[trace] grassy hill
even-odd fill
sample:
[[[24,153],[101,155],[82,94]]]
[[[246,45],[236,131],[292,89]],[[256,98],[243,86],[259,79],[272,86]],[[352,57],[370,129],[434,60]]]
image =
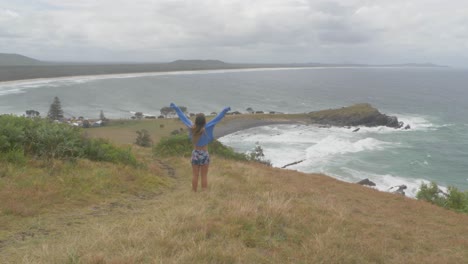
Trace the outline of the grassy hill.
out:
[[[468,215],[456,213],[424,202],[374,190],[356,184],[344,183],[321,174],[308,174],[270,167],[253,162],[231,160],[213,155],[209,176],[209,191],[198,193],[191,192],[191,170],[187,156],[155,157],[150,149],[133,146],[132,151],[141,165],[135,166],[85,160],[46,162],[29,158],[22,164],[0,159],[0,263],[465,263],[468,259]],[[106,137],[126,147],[133,142],[139,129],[147,129],[154,140],[168,135],[180,126],[175,120],[118,121],[107,127],[85,130],[89,137]]]
[[[0,66],[23,66],[40,65],[47,64],[38,60],[21,55],[17,54],[12,54],[0,53]]]

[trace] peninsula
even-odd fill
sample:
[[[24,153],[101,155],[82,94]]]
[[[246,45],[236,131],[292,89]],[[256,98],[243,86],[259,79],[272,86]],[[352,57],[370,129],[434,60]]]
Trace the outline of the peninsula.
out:
[[[444,67],[430,63],[386,64],[375,65],[361,64],[341,64],[319,63],[229,63],[218,60],[177,60],[170,62],[147,63],[113,62],[86,63],[84,62],[51,62],[38,60],[17,54],[10,54],[0,53],[0,82],[41,78],[52,78],[91,75],[121,74],[159,72],[207,70],[251,69],[258,68],[296,68],[319,67]]]
[[[224,122],[216,129],[216,136],[221,137],[238,131],[255,127],[276,124],[313,124],[323,126],[330,126],[349,127],[364,126],[368,127],[383,126],[395,128],[402,128],[409,129],[410,127],[402,122],[395,116],[390,116],[380,113],[379,110],[367,103],[362,103],[336,109],[330,109],[301,114],[254,114],[232,115],[228,118],[229,122]]]

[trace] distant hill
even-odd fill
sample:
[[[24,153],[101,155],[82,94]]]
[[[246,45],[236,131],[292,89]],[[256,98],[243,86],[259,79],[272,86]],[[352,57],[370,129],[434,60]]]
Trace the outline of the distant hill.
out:
[[[150,63],[137,63],[121,62],[117,63],[105,62],[95,62],[91,63],[81,62],[59,62],[41,61],[17,54],[10,54],[0,53],[0,82],[7,81],[41,78],[48,78],[72,76],[112,74],[134,73],[157,72],[183,71],[206,70],[235,69],[270,68],[283,68],[320,67],[444,67],[428,63],[421,64],[413,63],[395,65],[345,64],[317,63],[230,63],[217,60],[201,60],[197,59],[189,60],[178,60],[170,62]]]
[[[12,54],[0,53],[0,66],[25,66],[40,65],[47,64],[47,63],[31,58],[22,55],[16,54]]]
[[[197,65],[201,64],[206,65],[225,65],[226,63],[222,61],[218,60],[177,60],[170,63],[171,64],[188,64]]]

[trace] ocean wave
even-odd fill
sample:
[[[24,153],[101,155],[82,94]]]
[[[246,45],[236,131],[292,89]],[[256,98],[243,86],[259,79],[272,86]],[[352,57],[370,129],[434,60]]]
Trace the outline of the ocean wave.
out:
[[[17,94],[26,93],[23,90],[19,89],[9,89],[7,90],[0,90],[0,96],[5,95],[13,94]]]
[[[316,144],[306,149],[307,159],[316,158],[322,158],[339,154],[354,153],[363,151],[382,150],[387,146],[391,146],[392,144],[387,142],[381,141],[370,137],[354,141],[350,139],[343,138],[336,136],[328,136],[321,140]]]
[[[344,181],[349,182],[357,182],[363,179],[367,178],[376,184],[375,189],[382,191],[388,192],[393,190],[392,187],[403,185],[407,187],[404,191],[406,196],[413,198],[415,198],[417,193],[419,190],[422,183],[427,184],[431,182],[425,179],[419,178],[408,178],[395,175],[387,174],[379,174],[362,171],[355,170],[348,168],[343,168],[343,170],[349,174],[349,176],[329,175]],[[444,186],[438,186],[442,191],[446,192],[447,188]]]

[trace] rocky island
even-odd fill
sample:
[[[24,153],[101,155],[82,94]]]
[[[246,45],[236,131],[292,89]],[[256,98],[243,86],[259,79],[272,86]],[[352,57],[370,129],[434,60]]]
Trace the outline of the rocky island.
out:
[[[332,109],[313,112],[308,113],[311,123],[333,126],[365,126],[367,127],[384,126],[395,128],[402,128],[404,124],[398,120],[397,116],[390,116],[380,113],[377,109],[366,103],[362,103],[347,107],[343,107],[339,109]]]

